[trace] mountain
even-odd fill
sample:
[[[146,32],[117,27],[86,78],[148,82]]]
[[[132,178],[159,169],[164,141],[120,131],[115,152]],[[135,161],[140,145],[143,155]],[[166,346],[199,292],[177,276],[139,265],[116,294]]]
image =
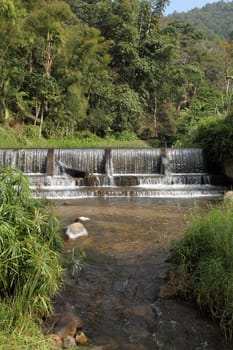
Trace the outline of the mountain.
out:
[[[200,9],[196,8],[190,11],[181,13],[175,12],[167,17],[168,21],[182,21],[187,22],[213,35],[217,35],[224,39],[228,39],[232,37],[233,31],[233,20],[232,22],[233,14],[233,1],[227,1],[229,2],[222,1],[210,4],[207,4]]]

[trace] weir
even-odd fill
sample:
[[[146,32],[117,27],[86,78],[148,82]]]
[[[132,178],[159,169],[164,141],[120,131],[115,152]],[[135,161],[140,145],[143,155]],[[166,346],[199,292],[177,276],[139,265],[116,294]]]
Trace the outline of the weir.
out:
[[[18,168],[26,174],[36,197],[44,197],[54,199],[89,197],[186,197],[221,196],[226,188],[227,179],[222,175],[208,173],[208,163],[202,148],[170,148],[166,149],[144,148],[134,148],[130,149],[124,148],[88,148],[84,149],[0,149],[0,167],[12,166]]]

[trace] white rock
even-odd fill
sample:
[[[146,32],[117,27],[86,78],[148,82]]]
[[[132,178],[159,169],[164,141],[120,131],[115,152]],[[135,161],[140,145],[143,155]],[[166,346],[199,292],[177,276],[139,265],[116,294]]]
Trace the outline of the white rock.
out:
[[[88,234],[87,230],[81,222],[75,222],[71,224],[66,228],[65,234],[67,237],[68,238],[74,240],[78,238],[78,237],[87,236]]]
[[[90,218],[82,216],[81,216],[77,218],[80,219],[78,220],[85,222],[85,221],[89,221],[90,219]]]

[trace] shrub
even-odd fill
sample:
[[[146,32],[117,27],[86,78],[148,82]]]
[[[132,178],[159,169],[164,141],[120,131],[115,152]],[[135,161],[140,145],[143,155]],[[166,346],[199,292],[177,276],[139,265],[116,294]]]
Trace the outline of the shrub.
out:
[[[62,280],[61,255],[62,240],[59,231],[60,229],[58,221],[48,208],[51,204],[45,200],[39,200],[33,198],[30,190],[28,181],[21,171],[11,168],[2,168],[0,171],[0,185],[1,189],[0,206],[0,257],[1,261],[0,278],[0,296],[3,301],[14,304],[15,316],[27,313],[33,315],[44,315],[52,311],[51,297],[55,294],[59,287]]]
[[[133,141],[138,140],[138,139],[137,135],[133,132],[130,132],[126,130],[125,130],[121,132],[116,135],[117,136],[116,138],[121,141]]]
[[[36,125],[27,125],[26,128],[25,133],[26,131],[26,136],[29,138],[33,139],[37,139],[39,137],[40,131],[40,126]]]
[[[186,300],[193,301],[203,310],[207,311],[212,317],[218,320],[221,328],[227,338],[231,340],[233,333],[233,207],[230,202],[229,204],[212,209],[205,215],[200,214],[194,217],[182,240],[174,243],[171,252],[169,278],[169,282],[176,294]]]
[[[218,161],[222,161],[224,157],[233,157],[233,112],[229,112],[227,116],[220,116],[208,117],[201,119],[197,125],[192,129],[191,138],[191,143],[200,145],[206,150],[208,155],[208,159]]]

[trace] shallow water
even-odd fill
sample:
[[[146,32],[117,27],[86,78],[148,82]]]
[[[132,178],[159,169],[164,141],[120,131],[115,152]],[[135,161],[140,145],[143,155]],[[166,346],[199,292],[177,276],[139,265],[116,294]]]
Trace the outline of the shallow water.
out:
[[[66,243],[64,254],[68,257],[83,248],[86,253],[87,257],[81,271],[70,269],[67,275],[65,284],[56,300],[55,308],[57,312],[71,311],[78,314],[84,320],[84,331],[92,343],[98,345],[110,344],[110,349],[125,350],[195,350],[227,350],[233,348],[226,344],[216,324],[207,319],[196,310],[191,307],[173,299],[159,297],[160,287],[166,282],[167,262],[171,241],[181,237],[189,218],[190,210],[194,204],[194,200],[182,199],[165,200],[145,198],[132,199],[112,198],[97,198],[95,199],[84,199],[64,203],[60,202],[56,210],[64,226],[70,223],[78,216],[88,216],[91,220],[85,225],[89,233],[88,237],[83,237],[72,243]],[[196,200],[205,210],[215,200]]]

